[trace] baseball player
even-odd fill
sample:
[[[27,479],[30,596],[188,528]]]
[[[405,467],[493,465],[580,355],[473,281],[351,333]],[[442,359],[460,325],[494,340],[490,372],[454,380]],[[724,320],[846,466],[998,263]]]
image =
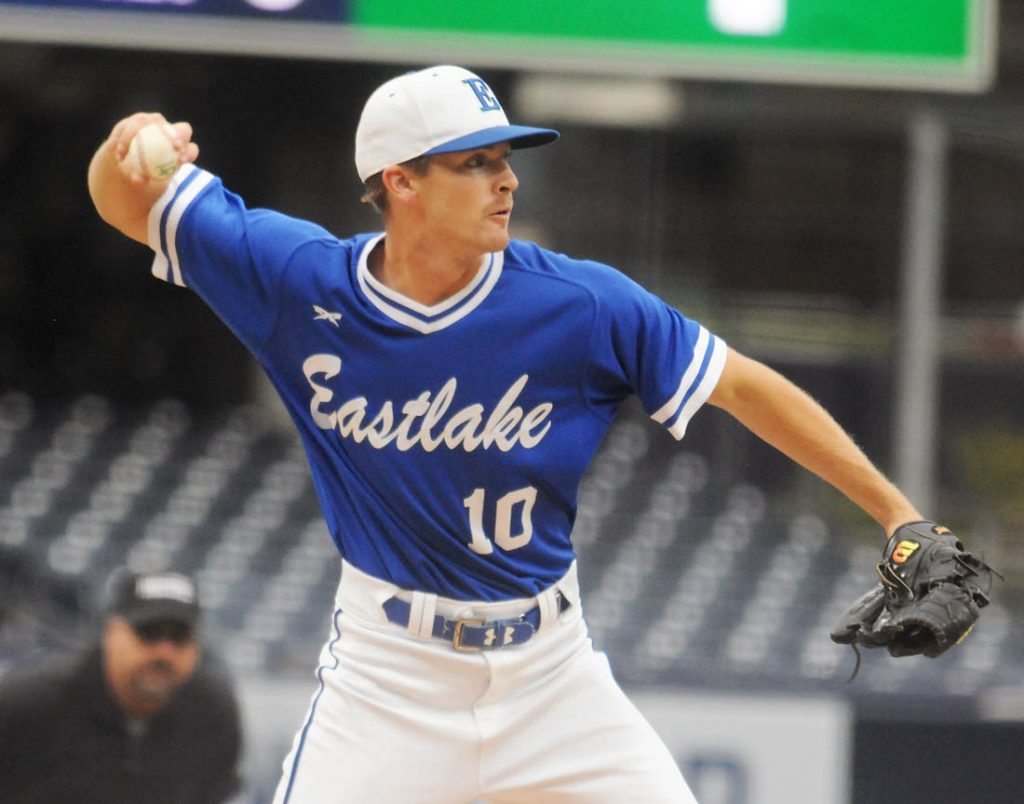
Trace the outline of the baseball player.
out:
[[[672,756],[614,681],[605,658],[588,640],[570,538],[580,479],[623,400],[635,393],[652,419],[680,439],[700,406],[711,402],[848,495],[889,531],[920,516],[816,403],[777,373],[743,355],[611,267],[550,252],[532,243],[510,240],[509,225],[518,180],[509,162],[514,151],[553,142],[556,131],[512,125],[485,80],[457,66],[438,66],[393,78],[370,95],[356,131],[355,161],[369,200],[383,213],[383,232],[341,239],[314,224],[246,205],[213,175],[195,165],[198,154],[188,123],[173,124],[182,165],[168,182],[137,176],[124,160],[134,133],[162,116],[138,113],[119,122],[94,156],[89,173],[90,191],[102,219],[155,251],[154,275],[198,292],[264,366],[301,434],[326,521],[343,560],[331,632],[321,654],[311,704],[284,765],[275,804],[336,804],[340,802],[587,802],[694,802]]]

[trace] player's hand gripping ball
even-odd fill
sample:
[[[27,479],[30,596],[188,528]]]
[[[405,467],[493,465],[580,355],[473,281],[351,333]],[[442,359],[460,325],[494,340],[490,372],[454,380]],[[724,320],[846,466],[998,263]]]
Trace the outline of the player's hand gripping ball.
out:
[[[168,124],[150,123],[141,129],[132,140],[125,158],[125,163],[132,171],[155,180],[165,180],[171,177],[179,167],[179,150],[175,146],[173,140],[174,133]]]

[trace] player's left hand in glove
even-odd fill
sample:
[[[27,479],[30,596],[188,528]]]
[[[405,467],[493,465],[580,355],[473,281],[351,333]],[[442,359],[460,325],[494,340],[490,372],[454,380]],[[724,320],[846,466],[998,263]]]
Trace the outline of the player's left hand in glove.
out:
[[[980,610],[988,604],[994,570],[970,552],[948,528],[928,521],[908,523],[897,528],[884,549],[882,562],[876,567],[881,581],[855,602],[839,620],[830,635],[834,642],[871,648],[884,647],[895,657],[922,654],[929,657],[936,657],[965,638],[980,616]],[[853,676],[859,667],[859,654]]]

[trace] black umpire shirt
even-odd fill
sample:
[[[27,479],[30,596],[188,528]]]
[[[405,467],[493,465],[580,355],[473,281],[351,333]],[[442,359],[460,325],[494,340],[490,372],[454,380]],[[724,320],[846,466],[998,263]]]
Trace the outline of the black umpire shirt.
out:
[[[239,790],[238,765],[241,737],[237,702],[228,679],[205,668],[201,660],[192,677],[164,710],[146,721],[128,721],[112,699],[102,669],[100,649],[95,649],[75,658],[52,661],[40,667],[11,674],[0,683],[0,802],[7,804],[219,804]]]

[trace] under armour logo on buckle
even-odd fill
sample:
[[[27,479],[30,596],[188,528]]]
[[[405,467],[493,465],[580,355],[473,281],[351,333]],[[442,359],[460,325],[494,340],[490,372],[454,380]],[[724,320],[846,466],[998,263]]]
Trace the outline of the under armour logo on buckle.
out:
[[[500,111],[502,107],[487,84],[480,78],[463,79],[463,82],[470,87],[479,101],[481,111]]]

